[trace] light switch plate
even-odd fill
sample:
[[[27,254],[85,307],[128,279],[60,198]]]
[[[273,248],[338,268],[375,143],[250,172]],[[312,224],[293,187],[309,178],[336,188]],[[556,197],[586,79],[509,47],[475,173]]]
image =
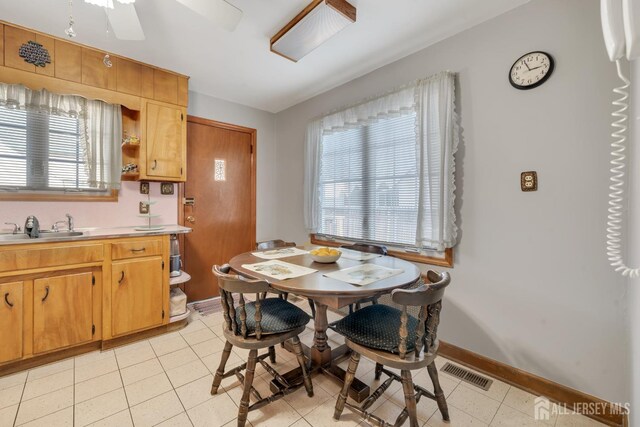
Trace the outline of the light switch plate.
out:
[[[538,184],[537,181],[537,171],[527,171],[521,173],[521,190],[524,192],[537,191]]]

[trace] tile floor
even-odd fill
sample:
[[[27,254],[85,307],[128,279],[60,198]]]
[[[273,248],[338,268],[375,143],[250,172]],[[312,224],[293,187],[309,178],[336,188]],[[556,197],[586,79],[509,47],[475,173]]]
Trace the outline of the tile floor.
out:
[[[221,313],[205,316],[196,315],[188,326],[183,330],[105,352],[94,352],[9,376],[0,378],[0,427],[19,426],[106,426],[123,427],[172,426],[235,426],[241,391],[239,382],[233,377],[223,381],[221,390],[215,397],[209,394],[213,373],[217,368],[224,341],[219,337],[222,321]],[[599,424],[580,416],[561,416],[544,423],[533,420],[533,395],[496,380],[488,391],[483,391],[441,372],[440,379],[448,400],[452,426],[527,426],[531,425],[570,426],[595,426]],[[360,421],[346,408],[339,423],[331,419],[339,386],[324,376],[314,376],[315,397],[308,398],[303,388],[280,400],[250,414],[248,425],[272,427],[323,427],[356,426]],[[395,383],[376,403],[374,414],[393,421],[403,406],[403,394],[399,384]],[[418,404],[420,425],[434,427],[444,425],[434,402],[425,399]],[[279,347],[276,368],[285,372],[296,365],[295,358]],[[357,376],[365,382],[373,382],[374,363],[362,358]],[[263,396],[267,395],[269,375],[259,366],[254,385]],[[231,367],[246,361],[246,352],[234,349],[227,366]],[[426,369],[414,373],[414,381],[425,386],[431,385]],[[301,338],[306,344],[312,341],[312,330],[308,329]],[[331,333],[330,338],[334,345],[341,338]],[[445,361],[441,358],[436,362],[440,368]],[[306,309],[306,301],[299,304]]]

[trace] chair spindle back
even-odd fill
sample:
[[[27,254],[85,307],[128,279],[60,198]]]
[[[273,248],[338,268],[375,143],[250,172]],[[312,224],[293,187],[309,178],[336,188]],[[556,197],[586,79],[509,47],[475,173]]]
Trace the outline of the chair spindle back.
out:
[[[258,340],[262,338],[262,330],[261,323],[262,317],[261,306],[264,296],[269,289],[269,284],[262,280],[250,280],[237,275],[230,274],[231,270],[229,265],[218,266],[214,265],[211,270],[217,278],[218,282],[223,310],[223,316],[225,323],[225,329],[244,338],[248,337],[247,316],[245,294],[255,294],[255,335]],[[233,294],[238,294],[238,300],[237,305]]]
[[[425,353],[434,350],[437,344],[437,330],[439,323],[443,295],[445,288],[450,284],[450,275],[446,272],[440,273],[430,270],[427,274],[427,279],[430,283],[418,287],[414,289],[397,289],[392,292],[392,298],[393,302],[402,306],[401,323],[399,331],[400,341],[398,350],[400,358],[404,359],[407,353],[408,327],[408,319],[407,306],[420,306],[414,350],[417,357],[424,347]]]

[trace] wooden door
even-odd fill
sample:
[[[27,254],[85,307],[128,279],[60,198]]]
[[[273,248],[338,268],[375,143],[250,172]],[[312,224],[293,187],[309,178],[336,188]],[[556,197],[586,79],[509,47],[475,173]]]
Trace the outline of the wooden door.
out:
[[[23,282],[14,282],[12,283],[0,284],[0,325],[0,363],[19,359],[23,356]]]
[[[184,269],[193,277],[185,288],[190,301],[200,300],[219,295],[217,284],[211,272],[212,265],[227,263],[233,256],[255,248],[255,140],[256,134],[255,130],[190,117],[188,123],[188,148],[187,165],[189,169],[189,176],[183,188],[184,197],[194,198],[194,206],[184,205],[182,224],[193,228],[193,232],[184,237]]]
[[[33,307],[33,352],[37,354],[92,341],[93,336],[93,303],[92,272],[86,272],[34,280]]]
[[[148,102],[146,110],[146,174],[151,177],[157,177],[172,178],[176,180],[181,180],[185,174],[184,167],[184,148],[186,141],[185,111],[183,108]]]
[[[112,267],[112,281],[111,285],[112,301],[111,321],[112,335],[117,336],[161,325],[163,321],[163,270],[161,257],[153,257],[151,258],[135,259],[123,261],[113,262]]]

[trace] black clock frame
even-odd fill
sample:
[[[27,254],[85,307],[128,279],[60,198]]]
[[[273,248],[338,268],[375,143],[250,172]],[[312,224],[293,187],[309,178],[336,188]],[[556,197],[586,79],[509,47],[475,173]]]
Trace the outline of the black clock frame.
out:
[[[508,78],[511,85],[515,88],[521,90],[528,90],[533,89],[541,85],[547,81],[552,74],[554,70],[555,64],[554,58],[549,53],[542,51],[533,51],[526,53],[517,59],[509,69]],[[545,55],[549,58],[550,65],[547,73],[542,79],[535,83],[531,85],[523,86],[518,84],[514,82],[511,76],[513,69],[518,62],[523,58],[532,54],[536,54],[537,53]]]

